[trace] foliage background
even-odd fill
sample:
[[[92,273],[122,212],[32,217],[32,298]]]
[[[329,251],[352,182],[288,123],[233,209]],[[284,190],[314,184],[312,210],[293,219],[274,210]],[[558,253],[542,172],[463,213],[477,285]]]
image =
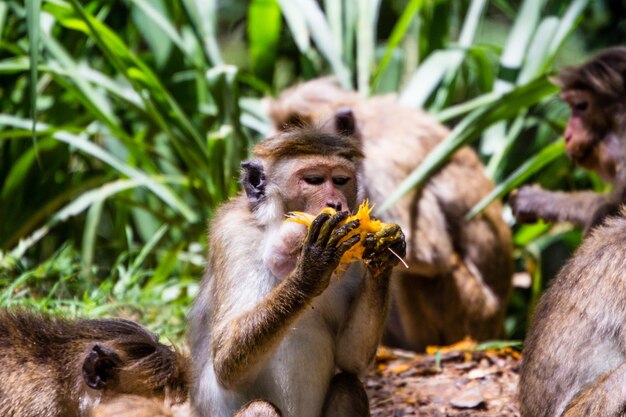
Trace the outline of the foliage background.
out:
[[[433,171],[459,146],[470,143],[479,150],[489,173],[499,185],[493,197],[502,196],[523,182],[536,182],[553,189],[607,188],[598,177],[573,166],[564,155],[560,138],[568,113],[545,76],[565,65],[580,63],[597,49],[625,43],[624,4],[607,0],[472,0],[250,0],[31,0],[0,2],[0,305],[35,305],[41,309],[93,316],[121,314],[139,319],[174,339],[183,336],[186,312],[197,289],[206,251],[206,225],[218,204],[237,191],[238,166],[250,145],[268,132],[261,99],[299,81],[330,73],[365,95],[396,92],[407,106],[424,107],[453,129],[452,136],[389,197],[388,204]],[[507,211],[515,235],[517,270],[530,272],[530,287],[515,290],[506,326],[509,338],[523,338],[526,320],[543,288],[580,240],[580,232],[566,225],[516,225]]]

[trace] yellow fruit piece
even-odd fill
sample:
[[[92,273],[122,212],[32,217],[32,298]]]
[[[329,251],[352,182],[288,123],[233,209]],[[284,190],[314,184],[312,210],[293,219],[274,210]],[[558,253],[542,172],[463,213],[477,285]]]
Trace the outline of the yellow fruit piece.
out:
[[[364,250],[363,241],[365,237],[368,233],[376,233],[389,225],[370,217],[371,209],[367,200],[359,206],[357,213],[347,218],[338,225],[340,226],[356,219],[360,220],[359,226],[344,237],[341,241],[344,241],[355,235],[360,235],[360,241],[345,253],[340,260],[340,264],[345,264],[357,261],[362,259]],[[318,216],[307,213],[301,212],[290,212],[286,221],[295,222],[310,227],[312,222]],[[337,212],[333,209],[326,207],[319,213],[326,213],[333,215]]]

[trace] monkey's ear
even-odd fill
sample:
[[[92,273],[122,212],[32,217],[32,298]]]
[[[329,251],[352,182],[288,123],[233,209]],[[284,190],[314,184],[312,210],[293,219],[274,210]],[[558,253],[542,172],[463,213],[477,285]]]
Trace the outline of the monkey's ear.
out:
[[[265,196],[265,190],[266,182],[264,170],[262,163],[258,161],[245,161],[241,163],[241,175],[240,179],[249,201],[254,204],[261,202]]]
[[[96,344],[92,348],[87,354],[83,363],[82,372],[85,383],[91,388],[100,390],[111,386],[116,379],[117,374],[121,361],[119,355],[109,348]]]
[[[348,136],[354,135],[356,128],[356,124],[354,115],[352,110],[348,108],[342,108],[337,110],[335,114],[335,128],[338,133]]]

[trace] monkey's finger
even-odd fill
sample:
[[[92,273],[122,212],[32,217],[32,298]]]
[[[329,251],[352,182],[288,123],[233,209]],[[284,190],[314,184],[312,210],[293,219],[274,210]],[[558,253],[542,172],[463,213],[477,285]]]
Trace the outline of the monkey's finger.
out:
[[[374,239],[385,239],[385,240],[398,235],[400,233],[402,233],[400,228],[397,224],[393,224],[388,227],[386,227],[379,231],[374,235]]]
[[[333,231],[337,226],[340,223],[348,217],[348,212],[345,211],[334,214],[329,221],[325,222],[322,226],[317,239],[317,243],[320,245],[326,245]]]
[[[360,235],[356,234],[348,239],[337,246],[337,254],[339,258],[351,248],[358,243],[360,239]]]
[[[314,219],[308,231],[307,236],[305,240],[308,243],[316,242],[318,240],[318,236],[322,227],[328,220],[331,216],[327,213],[321,213]]]
[[[338,242],[342,239],[352,231],[359,227],[360,223],[360,219],[356,219],[349,222],[334,230],[328,242],[328,246],[336,246]]]

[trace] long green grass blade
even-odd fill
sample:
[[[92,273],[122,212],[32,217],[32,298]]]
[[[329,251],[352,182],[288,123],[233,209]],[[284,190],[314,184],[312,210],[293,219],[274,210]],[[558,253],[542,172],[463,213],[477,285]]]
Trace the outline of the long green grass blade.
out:
[[[506,120],[516,115],[522,110],[555,93],[558,89],[544,78],[542,78],[522,87],[516,89],[504,95],[496,102],[474,111],[458,123],[447,138],[438,145],[424,160],[402,183],[378,209],[378,213],[383,212],[411,190],[421,184],[433,173],[445,163],[450,156],[462,146],[467,144],[476,139],[486,128],[499,121]]]
[[[87,212],[83,234],[81,254],[81,260],[84,267],[88,268],[92,265],[95,252],[96,244],[97,230],[101,217],[104,204],[104,199],[93,203]]]
[[[62,24],[90,35],[114,67],[127,78],[135,90],[150,92],[141,96],[148,112],[163,131],[167,132],[175,142],[177,147],[190,166],[205,165],[209,159],[202,136],[176,101],[163,85],[156,74],[126,46],[124,42],[110,28],[90,14],[84,9],[78,0],[69,0],[74,10],[55,6],[48,9]],[[194,152],[189,151],[189,140],[182,141],[179,134],[171,128],[172,122],[193,142]]]
[[[248,7],[248,25],[247,25],[251,66],[254,73],[261,78],[269,82],[273,76],[274,65],[278,47],[282,25],[280,9],[276,0],[253,0]]]
[[[589,0],[575,0],[570,3],[570,5],[561,19],[559,27],[555,35],[550,41],[550,48],[549,52],[551,57],[550,61],[552,61],[554,57],[562,45],[566,38],[576,27],[581,18],[583,12],[590,2]]]
[[[470,210],[470,212],[466,215],[466,219],[470,219],[479,213],[495,200],[503,196],[513,189],[521,184],[532,175],[564,153],[564,141],[560,140],[542,149],[539,153],[529,159],[517,169],[505,180],[497,185],[492,191]]]
[[[123,131],[118,119],[107,97],[97,90],[79,74],[77,69],[78,65],[59,43],[53,37],[44,37],[43,42],[47,50],[56,60],[48,63],[48,67],[53,71],[59,73],[64,72],[66,75],[67,84],[75,86],[75,93],[83,98],[83,102],[95,116],[114,131],[119,132]]]
[[[29,41],[30,69],[30,97],[31,115],[32,125],[31,127],[33,142],[36,147],[36,140],[37,106],[37,87],[38,73],[39,51],[41,0],[25,0],[26,12]]]
[[[292,0],[277,0],[289,29],[298,49],[303,55],[307,55],[311,47],[310,38],[310,33],[304,15],[299,9],[297,4]]]
[[[161,11],[145,0],[131,0],[134,5],[143,12],[146,17],[157,27],[162,31],[173,44],[177,46],[180,51],[186,56],[191,64],[195,64],[196,60],[190,49],[176,29],[172,24],[172,22],[163,15]]]
[[[217,0],[182,0],[185,12],[192,25],[192,29],[202,50],[206,63],[210,65],[220,65],[224,64],[219,45],[217,33],[217,19],[218,9]]]
[[[339,54],[345,58],[343,47],[344,27],[344,1],[332,0],[324,0],[324,11],[331,31],[339,52]]]
[[[189,207],[168,188],[156,181],[145,173],[124,163],[104,149],[91,142],[83,135],[76,135],[69,132],[55,129],[52,137],[60,141],[72,146],[93,157],[109,165],[124,175],[141,183],[162,199],[167,204],[173,209],[182,214],[186,220],[192,223],[198,219],[193,210]],[[0,125],[9,126],[23,129],[29,121],[26,119],[21,119],[10,115],[0,114]],[[51,128],[44,124],[40,124],[37,129],[44,130]]]
[[[77,215],[83,212],[95,204],[99,203],[116,194],[143,185],[141,181],[124,179],[108,183],[96,189],[85,192],[79,197],[59,210],[47,221],[45,225],[37,229],[27,237],[19,241],[18,245],[9,254],[14,257],[21,258],[25,254],[27,250],[48,234],[49,230],[57,224]]]
[[[450,49],[446,50],[437,51],[428,56],[423,63],[411,77],[410,81],[401,93],[398,100],[403,105],[414,108],[423,108],[426,101],[435,90],[447,72],[457,68],[462,61],[463,57],[463,51]]]
[[[507,39],[505,47],[500,58],[500,75],[494,85],[494,92],[501,93],[511,90],[515,84],[518,76],[518,72],[522,65],[526,56],[529,43],[537,27],[545,0],[525,0],[522,4],[511,31]],[[490,155],[503,148],[502,142],[506,136],[506,127],[502,124],[497,124],[486,131],[480,144],[480,149],[483,154]]]
[[[4,32],[4,24],[5,26],[6,19],[8,12],[8,3],[9,2],[4,1],[0,2],[0,42],[2,39],[2,35]]]
[[[412,76],[408,84],[399,97],[399,101],[404,105],[416,108],[424,107],[426,101],[445,77],[448,76],[451,80],[461,64],[465,56],[465,50],[470,47],[473,42],[476,32],[486,4],[486,0],[476,0],[471,3],[464,22],[459,41],[459,45],[457,48],[437,51],[430,55]],[[443,92],[448,91],[443,88]]]
[[[387,42],[386,43],[384,55],[376,67],[372,80],[372,85],[377,85],[378,82],[381,76],[385,71],[391,61],[394,51],[403,40],[412,22],[417,14],[424,4],[424,0],[410,0],[408,4],[404,8],[403,12],[395,25]]]
[[[325,57],[331,66],[335,75],[344,87],[351,87],[350,73],[344,63],[341,56],[340,51],[335,45],[332,33],[324,15],[318,4],[313,0],[293,0],[298,6],[299,10],[306,22],[310,33],[321,54]]]
[[[357,41],[357,89],[363,96],[369,96],[369,88],[371,68],[374,58],[375,34],[374,27],[371,23],[376,11],[371,5],[372,1],[368,0],[358,0]]]

